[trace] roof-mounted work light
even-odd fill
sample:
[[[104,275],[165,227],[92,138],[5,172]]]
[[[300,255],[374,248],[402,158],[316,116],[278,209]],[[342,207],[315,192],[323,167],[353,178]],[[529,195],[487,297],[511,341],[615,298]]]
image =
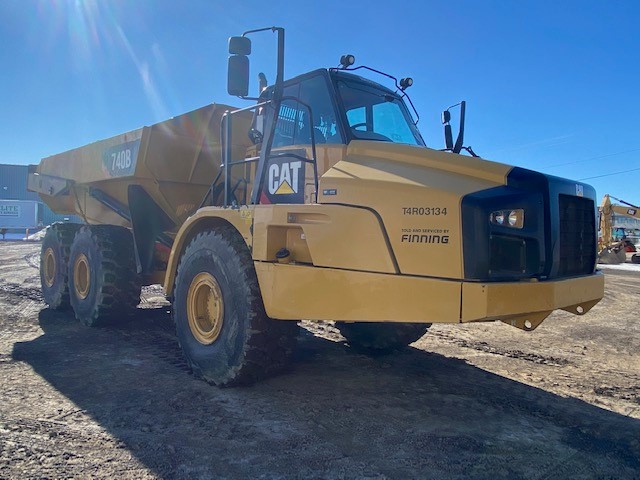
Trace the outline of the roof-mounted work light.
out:
[[[342,68],[347,68],[351,66],[355,63],[355,56],[350,54],[346,54],[341,56],[340,60],[340,64]]]
[[[402,90],[403,91],[407,89],[409,87],[413,85],[413,79],[410,77],[405,77],[407,78],[402,78],[399,83],[401,91]]]

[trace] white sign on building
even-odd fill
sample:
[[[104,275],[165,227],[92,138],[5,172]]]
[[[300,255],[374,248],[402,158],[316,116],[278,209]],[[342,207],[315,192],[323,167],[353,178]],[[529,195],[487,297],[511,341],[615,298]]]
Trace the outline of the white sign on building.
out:
[[[10,205],[6,205],[0,204],[0,217],[20,217],[20,205],[18,204]]]
[[[39,226],[41,217],[41,210],[39,202],[35,201],[19,200],[4,200],[0,199],[0,228],[19,229],[33,228]]]

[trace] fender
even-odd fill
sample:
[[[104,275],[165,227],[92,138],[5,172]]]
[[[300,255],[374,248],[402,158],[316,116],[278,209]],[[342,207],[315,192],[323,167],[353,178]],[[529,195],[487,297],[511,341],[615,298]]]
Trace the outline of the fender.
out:
[[[219,207],[205,207],[200,209],[193,215],[187,219],[181,227],[176,235],[167,266],[164,282],[164,291],[166,296],[171,296],[174,288],[175,278],[178,264],[182,253],[193,237],[203,230],[214,228],[220,225],[225,224],[233,226],[244,239],[249,248],[252,244],[252,236],[250,232],[253,215],[253,208],[243,207],[239,209],[234,209]]]

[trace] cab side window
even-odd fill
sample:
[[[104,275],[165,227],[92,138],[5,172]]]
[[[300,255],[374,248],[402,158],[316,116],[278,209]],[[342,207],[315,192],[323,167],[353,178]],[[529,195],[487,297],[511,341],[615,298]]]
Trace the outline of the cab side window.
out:
[[[279,113],[273,141],[273,147],[310,144],[312,132],[317,144],[329,143],[336,144],[344,143],[343,139],[336,122],[337,116],[329,93],[326,79],[321,75],[316,75],[300,82],[286,87],[283,93],[284,97],[294,97],[307,104],[311,109],[311,113],[305,105],[291,98],[283,100]]]

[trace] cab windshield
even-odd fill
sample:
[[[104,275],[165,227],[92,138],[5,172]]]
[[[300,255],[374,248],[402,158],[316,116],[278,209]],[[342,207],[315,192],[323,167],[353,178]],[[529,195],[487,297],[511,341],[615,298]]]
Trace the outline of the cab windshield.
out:
[[[336,84],[346,115],[347,127],[352,137],[357,139],[387,141],[422,146],[426,146],[404,103],[400,97],[388,90],[355,80],[338,78]]]

